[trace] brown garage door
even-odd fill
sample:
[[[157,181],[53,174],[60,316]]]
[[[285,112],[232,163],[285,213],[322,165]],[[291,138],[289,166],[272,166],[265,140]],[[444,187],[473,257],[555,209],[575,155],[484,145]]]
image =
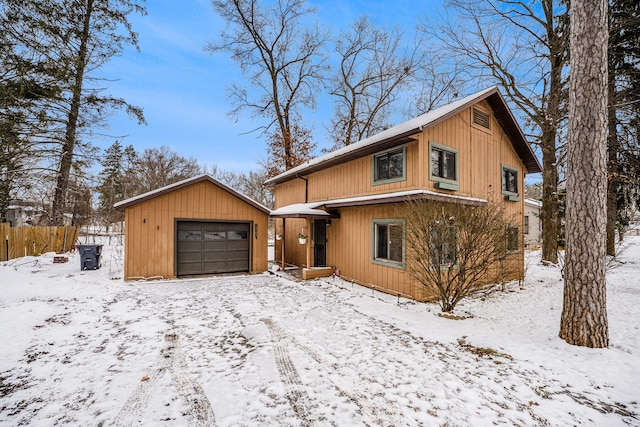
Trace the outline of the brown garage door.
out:
[[[246,223],[211,222],[189,221],[178,221],[177,226],[177,276],[190,275],[249,271],[249,238],[250,224]]]

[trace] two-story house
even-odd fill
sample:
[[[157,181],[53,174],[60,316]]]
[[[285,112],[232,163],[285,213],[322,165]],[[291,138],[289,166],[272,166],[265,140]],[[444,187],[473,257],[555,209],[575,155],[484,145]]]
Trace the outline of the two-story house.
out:
[[[523,244],[524,174],[541,172],[541,167],[501,94],[494,87],[476,93],[386,130],[378,134],[302,164],[268,180],[275,192],[275,204],[276,260],[304,267],[303,277],[314,277],[317,268],[326,266],[336,270],[341,277],[362,285],[423,300],[432,297],[407,274],[402,228],[405,222],[398,215],[398,206],[409,200],[436,200],[473,205],[485,205],[490,199],[503,203],[508,213],[516,216],[520,248],[512,256],[524,268]],[[309,237],[303,244],[298,241],[299,233]]]

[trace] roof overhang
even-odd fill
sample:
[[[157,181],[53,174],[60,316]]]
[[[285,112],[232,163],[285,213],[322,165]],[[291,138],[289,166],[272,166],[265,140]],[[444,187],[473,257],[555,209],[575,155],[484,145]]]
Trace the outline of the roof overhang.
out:
[[[302,218],[321,219],[338,217],[337,214],[318,208],[323,203],[299,203],[295,204],[289,205],[271,211],[271,217],[282,218]]]
[[[222,183],[208,174],[205,174],[183,180],[149,192],[124,200],[115,204],[114,208],[118,210],[123,211],[127,208],[163,195],[189,186],[201,182],[206,181],[226,191],[266,214],[270,214],[270,209],[232,188]]]
[[[539,162],[532,150],[506,102],[496,87],[492,87],[460,99],[365,139],[322,156],[310,160],[268,180],[265,183],[273,185],[288,181],[343,163],[413,141],[418,133],[445,121],[473,105],[486,99],[489,104],[494,111],[494,115],[526,168],[526,173],[539,173],[542,169]]]
[[[445,194],[427,190],[411,190],[405,191],[338,199],[307,203],[301,203],[284,206],[271,212],[271,216],[279,218],[336,218],[340,216],[331,210],[347,207],[351,207],[397,203],[402,203],[410,201],[425,200],[462,204],[472,206],[485,206],[488,200],[476,198]]]

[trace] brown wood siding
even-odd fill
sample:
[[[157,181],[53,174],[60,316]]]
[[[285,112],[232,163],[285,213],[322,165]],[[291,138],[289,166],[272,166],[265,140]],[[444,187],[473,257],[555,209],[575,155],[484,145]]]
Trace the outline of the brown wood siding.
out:
[[[307,177],[309,185],[308,190],[308,201],[310,202],[372,194],[378,194],[417,188],[419,175],[418,158],[418,141],[406,144],[406,180],[385,184],[374,185],[372,181],[372,156],[367,156],[312,174]],[[281,191],[278,185],[278,194]]]
[[[161,276],[166,278],[175,276],[175,225],[176,219],[212,220],[242,222],[250,222],[258,226],[258,239],[254,235],[254,228],[251,229],[251,273],[267,271],[267,234],[268,216],[264,213],[228,192],[207,181],[202,181],[126,208],[125,213],[126,228],[125,233],[125,278]]]
[[[373,243],[372,224],[374,219],[386,219],[399,218],[398,208],[403,205],[380,205],[340,209],[341,218],[332,220],[332,225],[327,230],[327,265],[334,266],[339,269],[340,275],[347,280],[353,280],[357,283],[368,287],[375,286],[376,290],[383,291],[393,294],[401,293],[405,296],[410,295],[417,299],[423,299],[423,292],[406,273],[404,267],[393,267],[372,263],[372,247]]]
[[[306,246],[299,244],[297,235],[303,230],[305,235],[310,236],[306,219],[292,218],[288,218],[284,220],[286,228],[283,228],[283,219],[277,218],[275,221],[275,233],[283,235],[282,240],[275,240],[274,257],[276,262],[280,263],[282,259],[282,246],[284,243],[285,253],[285,263],[303,267],[308,267],[306,264]],[[310,243],[310,239],[307,241]]]
[[[524,267],[523,235],[524,187],[524,165],[495,119],[487,102],[482,100],[477,106],[490,113],[490,130],[472,124],[472,107],[447,120],[427,129],[417,136],[417,141],[407,144],[407,180],[381,185],[372,185],[370,155],[308,175],[308,202],[319,201],[421,188],[445,194],[475,197],[495,201],[504,205],[508,215],[513,217],[513,224],[520,228],[521,252],[509,257],[510,261],[518,264],[519,275]],[[327,265],[339,268],[340,274],[365,286],[375,285],[391,293],[400,292],[412,295],[420,301],[428,297],[422,288],[405,275],[404,270],[371,263],[371,219],[376,218],[396,218],[396,208],[393,204],[339,209],[340,219],[332,219],[332,225],[327,230]],[[453,191],[436,189],[429,177],[430,152],[429,141],[455,149],[458,153],[458,176],[459,190]],[[286,219],[285,245],[286,262],[300,266],[306,263],[306,247],[297,243],[296,236],[307,221],[298,219]],[[299,178],[275,186],[276,208],[304,201],[305,182]],[[502,164],[518,169],[520,201],[505,201],[502,192]],[[282,224],[282,220],[278,219],[275,224]]]
[[[297,203],[305,203],[305,181],[301,179],[295,178],[290,181],[285,182],[276,186],[274,190],[277,196],[276,196],[274,205],[276,209],[285,206]]]

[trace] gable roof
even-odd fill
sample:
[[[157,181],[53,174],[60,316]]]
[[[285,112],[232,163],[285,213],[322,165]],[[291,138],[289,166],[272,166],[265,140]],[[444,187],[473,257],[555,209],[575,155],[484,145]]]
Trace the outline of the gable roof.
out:
[[[526,139],[504,99],[496,87],[492,87],[458,100],[388,129],[375,135],[306,162],[266,181],[267,184],[276,184],[290,180],[300,175],[307,175],[317,171],[402,144],[415,139],[413,136],[458,114],[465,109],[486,99],[493,110],[496,119],[513,145],[515,150],[529,173],[541,172],[541,166]]]
[[[115,204],[114,207],[118,210],[123,210],[129,207],[157,197],[186,187],[201,182],[206,181],[226,191],[261,211],[267,214],[271,212],[268,208],[250,198],[222,183],[208,174],[204,174],[197,176],[177,182],[155,190],[124,200]]]

